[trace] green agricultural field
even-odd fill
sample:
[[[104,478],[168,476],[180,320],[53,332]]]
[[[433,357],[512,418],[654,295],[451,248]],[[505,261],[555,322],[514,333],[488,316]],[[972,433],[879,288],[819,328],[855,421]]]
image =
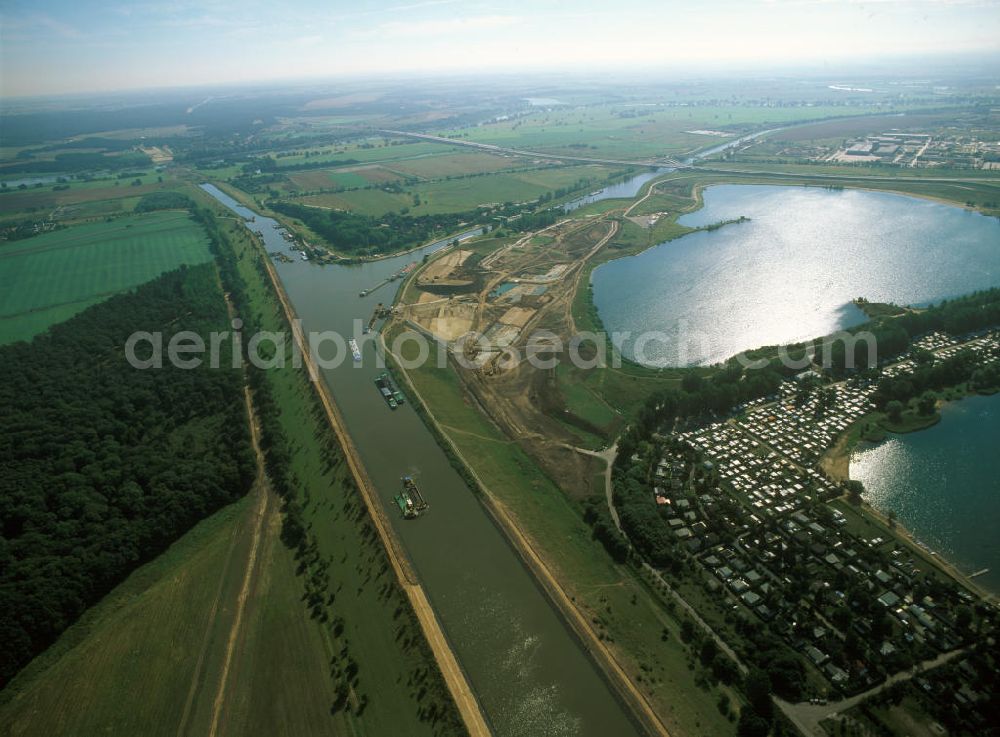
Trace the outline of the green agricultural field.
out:
[[[469,210],[481,204],[527,201],[557,189],[572,187],[580,180],[587,179],[596,186],[612,173],[611,167],[591,166],[581,166],[541,169],[512,173],[500,173],[475,177],[434,182],[415,186],[412,190],[421,198],[421,205],[410,209],[413,214],[433,214]]]
[[[291,186],[285,188],[312,190],[336,188],[344,189],[364,187],[376,182],[390,181],[399,177],[378,167],[367,166],[363,168],[352,167],[348,169],[334,170],[322,169],[297,172],[289,176]]]
[[[328,177],[334,186],[345,189],[350,188],[363,187],[372,183],[360,172],[351,171],[337,172],[329,172]]]
[[[81,225],[0,245],[0,343],[29,339],[51,325],[64,320],[115,293],[134,287],[182,264],[193,265],[211,260],[207,239],[201,228],[182,212],[158,212],[92,224]]]
[[[520,158],[500,156],[486,153],[471,152],[450,154],[446,153],[436,156],[406,160],[393,165],[394,169],[405,174],[428,179],[433,179],[477,173],[500,171],[506,169],[524,166],[525,160]],[[446,147],[440,146],[442,152],[448,151]]]
[[[538,111],[525,117],[488,125],[439,131],[440,135],[458,137],[472,141],[566,155],[635,158],[682,154],[725,142],[725,138],[686,132],[700,130],[733,130],[790,124],[836,116],[857,115],[886,111],[877,107],[803,106],[776,107],[687,105],[681,106],[635,105],[613,104]]]
[[[294,200],[303,204],[322,208],[347,210],[361,214],[378,216],[390,212],[397,212],[412,205],[412,198],[405,194],[390,192],[380,189],[367,189],[344,192],[305,196]]]
[[[150,175],[140,179],[145,183],[138,186],[131,186],[131,179],[111,181],[107,180],[82,183],[71,182],[68,190],[53,190],[52,186],[0,193],[0,217],[15,215],[21,217],[26,213],[37,213],[44,216],[61,207],[104,200],[136,197],[166,188],[168,184],[159,182],[157,178]]]
[[[321,190],[334,188],[349,189],[390,182],[406,178],[430,180],[501,171],[525,166],[525,160],[515,157],[506,157],[482,153],[451,153],[454,149],[439,144],[421,143],[421,147],[431,146],[430,150],[417,153],[409,151],[410,144],[406,144],[376,149],[377,154],[373,154],[371,149],[356,149],[352,154],[343,154],[347,159],[364,157],[366,163],[337,167],[337,160],[331,160],[329,169],[314,169],[291,172],[287,175],[290,181],[282,185],[287,191],[304,190]],[[289,166],[294,157],[286,157],[278,160],[279,166]],[[319,156],[310,158],[310,162],[323,159]],[[378,160],[366,161],[373,156]]]
[[[340,165],[350,165],[358,162],[369,163],[404,160],[426,155],[438,155],[455,149],[430,142],[393,141],[387,144],[389,140],[380,137],[366,140],[360,143],[322,150],[318,155],[311,155],[307,157],[305,153],[283,156],[276,160],[280,168],[305,164],[328,163],[332,167]]]
[[[526,201],[558,189],[571,187],[583,179],[590,180],[589,186],[598,187],[612,172],[613,168],[594,165],[549,168],[515,172],[505,172],[427,182],[409,186],[403,193],[391,192],[380,189],[360,190],[303,197],[301,203],[322,207],[346,209],[363,214],[377,216],[407,208],[412,216],[470,211],[483,204]]]

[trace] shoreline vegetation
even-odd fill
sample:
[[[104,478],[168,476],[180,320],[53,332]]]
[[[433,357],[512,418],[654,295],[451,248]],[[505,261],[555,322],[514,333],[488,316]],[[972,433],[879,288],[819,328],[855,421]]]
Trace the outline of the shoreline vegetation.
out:
[[[643,184],[634,198],[610,198],[593,204],[623,200],[633,203],[624,211],[626,218],[635,206],[652,196],[657,185],[676,178],[695,179],[691,194],[695,204],[669,219],[675,223],[677,216],[698,210],[703,206],[701,190],[714,184],[768,184],[780,186],[818,187],[828,189],[884,192],[920,198],[970,210],[988,216],[1000,217],[987,212],[988,208],[960,200],[960,194],[950,197],[940,192],[932,193],[912,190],[935,186],[936,182],[921,176],[904,176],[893,179],[873,174],[824,173],[820,171],[790,171],[746,170],[713,167],[709,164],[670,171]],[[382,253],[345,253],[320,234],[304,217],[351,217],[350,212],[277,200],[270,203],[263,199],[258,200],[252,191],[245,190],[235,181],[213,182],[243,204],[281,222],[284,227],[300,238],[304,236],[324,243],[328,262],[348,264],[380,260],[406,254],[423,246],[414,245]],[[588,182],[562,197],[540,199],[537,208],[507,212],[508,207],[502,211],[504,223],[498,224],[475,220],[475,212],[423,215],[419,218],[470,217],[460,226],[470,228],[480,224],[490,227],[509,227],[518,219],[533,220],[544,215],[554,219],[563,214],[561,207],[564,201],[571,201],[596,183]],[[628,173],[615,172],[599,184],[610,186],[655,166],[636,161]],[[746,221],[750,219],[742,217],[693,229],[713,231],[725,225]],[[294,224],[290,224],[288,208],[297,210]],[[413,220],[413,216],[390,213],[385,216]],[[756,136],[765,136],[785,128],[757,132]],[[943,187],[952,186],[944,182],[937,182]]]
[[[947,398],[937,398],[933,414],[923,417],[913,416],[894,423],[881,412],[874,412],[859,419],[840,436],[835,445],[821,458],[820,465],[832,479],[843,482],[850,482],[850,464],[854,454],[865,444],[874,447],[890,439],[894,435],[902,435],[922,431],[938,425],[944,418],[941,410],[947,406],[971,396],[995,396],[999,390],[983,391],[970,390],[964,384],[947,389]],[[983,598],[995,602],[1000,600],[1000,591],[994,591],[981,586],[967,573],[963,572],[955,561],[924,543],[893,516],[862,498],[857,508],[872,515],[885,526],[925,554],[936,564]]]
[[[623,666],[588,621],[587,613],[578,607],[574,596],[566,590],[553,570],[558,568],[542,554],[505,503],[485,483],[450,435],[442,427],[418,389],[412,377],[402,366],[399,357],[392,353],[380,331],[379,339],[383,349],[391,361],[390,370],[394,376],[401,377],[415,400],[414,405],[421,419],[446,451],[452,464],[475,494],[492,521],[498,527],[525,567],[530,571],[551,604],[559,612],[575,635],[580,640],[619,699],[628,709],[632,717],[653,734],[669,737],[669,732],[647,698],[626,674]]]
[[[609,224],[614,238],[580,263],[569,285],[565,321],[604,330],[588,287],[593,268],[691,233],[749,221],[745,216],[692,228],[676,220],[703,207],[705,188],[719,184],[768,185],[889,192],[984,212],[996,206],[989,172],[871,168],[735,159],[725,154],[654,176],[629,197],[600,200],[566,213],[562,204],[653,168],[634,159],[685,161],[718,147],[718,126],[726,143],[826,121],[870,117],[906,127],[881,101],[817,107],[705,103],[726,96],[709,89],[679,106],[645,109],[639,95],[605,104],[590,91],[579,115],[573,107],[494,116],[498,89],[452,117],[412,116],[414,110],[346,96],[328,107],[215,98],[169,113],[130,107],[93,113],[101,133],[70,136],[79,124],[61,110],[8,121],[7,175],[53,172],[45,183],[4,183],[0,242],[57,230],[70,239],[82,225],[132,227],[145,210],[189,211],[211,237],[214,261],[188,271],[213,271],[218,317],[246,316],[244,331],[295,331],[293,308],[275,267],[251,229],[196,187],[206,180],[256,213],[276,219],[308,253],[308,266],[361,264],[413,254],[440,240],[448,252],[457,236],[479,226],[499,233],[469,240],[477,256],[557,219]],[[0,733],[41,734],[48,724],[85,734],[144,724],[150,733],[199,731],[209,706],[211,732],[329,733],[486,734],[489,727],[427,599],[363,466],[331,392],[304,350],[305,370],[251,371],[230,388],[248,400],[257,474],[251,491],[205,517],[98,601],[17,676],[25,691],[0,693]],[[685,392],[722,374],[726,367],[652,368],[624,358],[621,370],[582,375],[554,371],[543,389],[564,402],[539,403],[571,433],[525,424],[549,435],[522,441],[492,417],[487,402],[453,365],[445,377],[400,368],[416,409],[545,594],[617,691],[654,733],[725,735],[743,731],[755,697],[729,660],[727,642],[747,658],[746,645],[696,586],[672,592],[662,580],[644,572],[616,534],[611,462],[642,402],[661,391]],[[944,389],[928,414],[914,395],[896,420],[863,418],[836,440],[847,480],[852,448],[896,432],[915,432],[938,423],[952,389]],[[880,511],[845,495],[860,517],[981,596],[979,589]],[[514,154],[491,155],[439,137],[435,143],[391,135],[375,125],[448,133]],[[177,447],[211,433],[216,440],[246,441],[236,419],[178,432]],[[854,305],[885,326],[917,316],[921,310],[857,300]],[[578,462],[577,477],[558,475],[538,447],[557,444]],[[728,652],[721,677],[696,621]],[[804,695],[819,694],[814,669],[806,662]],[[889,102],[892,112],[922,111],[921,104]],[[418,269],[392,287],[399,302]],[[498,186],[527,171],[538,180]],[[317,222],[339,232],[336,239],[321,236]],[[95,475],[86,465],[67,481]],[[148,122],[179,122],[176,126],[146,129]],[[382,237],[388,253],[370,253]],[[542,152],[518,157],[517,147]],[[414,243],[418,225],[429,230]],[[675,597],[689,612],[675,612]]]
[[[852,304],[859,308],[869,319],[874,319],[880,317],[894,317],[917,310],[910,307],[904,307],[891,303],[872,302],[863,297],[859,297],[852,300]]]
[[[703,231],[710,232],[718,230],[728,225],[735,224],[739,224],[752,221],[750,217],[744,216],[740,216],[737,218],[723,220],[707,225],[694,228],[694,231]]]
[[[311,388],[329,426],[336,438],[351,475],[392,569],[398,586],[403,590],[429,650],[433,656],[452,702],[469,734],[474,736],[490,734],[477,697],[470,687],[423,589],[412,570],[409,559],[385,517],[385,512],[362,465],[337,407],[309,352],[302,348],[306,373],[311,377]],[[285,323],[292,326],[296,325],[295,311],[273,266],[262,246],[256,239],[251,239],[262,263],[264,275],[279,304]],[[301,344],[305,340],[300,330],[293,327],[294,339]]]

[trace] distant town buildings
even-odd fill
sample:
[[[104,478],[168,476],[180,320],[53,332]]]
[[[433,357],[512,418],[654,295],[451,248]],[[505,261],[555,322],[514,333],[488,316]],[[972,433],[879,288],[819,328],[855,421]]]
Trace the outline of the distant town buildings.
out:
[[[986,169],[1000,169],[1000,141],[983,141],[970,134],[952,137],[933,136],[925,133],[905,133],[897,131],[889,131],[878,135],[851,139],[831,152],[822,153],[818,158],[825,161],[847,163],[874,162],[920,168],[940,167]]]

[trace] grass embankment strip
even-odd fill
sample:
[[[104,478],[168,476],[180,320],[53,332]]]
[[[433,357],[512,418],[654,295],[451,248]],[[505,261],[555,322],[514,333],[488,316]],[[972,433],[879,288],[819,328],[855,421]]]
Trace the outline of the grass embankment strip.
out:
[[[200,653],[200,647],[217,611],[220,622],[230,621],[227,609],[218,610],[215,603],[231,595],[223,574],[232,569],[232,562],[244,553],[242,533],[252,507],[250,496],[202,521],[161,556],[135,572],[65,632],[55,645],[33,661],[3,693],[9,700],[0,707],[0,735],[25,735],[131,733],[174,737]]]
[[[732,735],[734,727],[716,706],[722,692],[736,705],[740,697],[730,689],[695,685],[694,665],[680,643],[680,622],[661,607],[645,580],[629,569],[615,564],[592,535],[577,510],[518,444],[505,437],[463,397],[459,379],[451,368],[441,370],[427,366],[401,373],[431,429],[438,435],[473,487],[481,491],[485,503],[514,546],[623,697],[643,715],[643,723],[657,732],[667,731],[673,736],[701,734]]]
[[[490,734],[477,700],[446,639],[435,614],[426,596],[387,521],[373,485],[362,464],[341,416],[314,363],[294,312],[275,270],[269,260],[263,257],[272,288],[277,295],[287,323],[292,326],[293,338],[299,345],[314,390],[319,398],[328,423],[333,430],[342,449],[355,484],[360,492],[398,582],[406,595],[467,729],[473,737]]]

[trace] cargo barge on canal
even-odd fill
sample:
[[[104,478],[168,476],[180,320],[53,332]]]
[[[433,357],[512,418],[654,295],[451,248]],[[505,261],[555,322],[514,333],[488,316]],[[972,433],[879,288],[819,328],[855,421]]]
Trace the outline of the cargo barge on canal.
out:
[[[383,398],[392,410],[405,402],[404,395],[394,386],[388,373],[384,372],[374,379],[375,384]]]
[[[429,505],[424,498],[411,476],[405,476],[401,479],[403,488],[399,494],[393,498],[404,517],[408,519],[415,518],[428,509]]]

